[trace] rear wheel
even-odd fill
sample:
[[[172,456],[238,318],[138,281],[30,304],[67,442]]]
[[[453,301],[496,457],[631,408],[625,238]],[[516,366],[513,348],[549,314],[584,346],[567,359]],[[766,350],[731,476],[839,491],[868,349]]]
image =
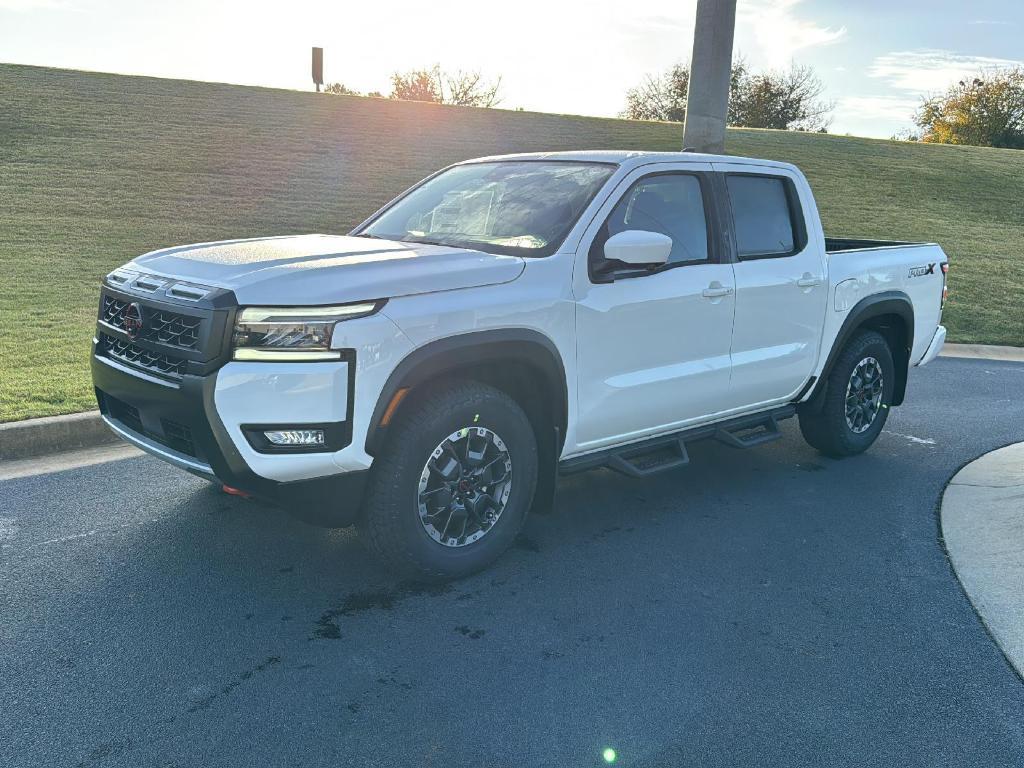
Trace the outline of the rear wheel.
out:
[[[808,443],[826,455],[836,457],[851,456],[862,452],[872,445],[882,430],[887,419],[895,382],[895,368],[891,351],[884,337],[873,331],[862,331],[849,341],[834,364],[826,382],[827,388],[820,411],[816,413],[801,413],[799,419],[802,434]]]
[[[416,579],[441,580],[461,577],[487,566],[507,549],[522,526],[531,503],[537,478],[537,447],[530,422],[518,404],[501,390],[475,382],[465,382],[432,392],[409,404],[389,430],[388,441],[373,465],[359,526],[360,533],[369,548],[395,569]]]

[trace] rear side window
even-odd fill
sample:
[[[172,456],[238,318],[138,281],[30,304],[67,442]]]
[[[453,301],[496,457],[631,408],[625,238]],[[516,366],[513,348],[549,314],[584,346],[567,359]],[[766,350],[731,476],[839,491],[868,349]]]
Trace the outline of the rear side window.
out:
[[[726,179],[735,225],[738,254],[741,259],[790,256],[803,248],[802,237],[798,223],[798,212],[794,193],[786,179],[777,176],[727,175]]]
[[[674,242],[668,263],[709,260],[707,224],[700,179],[692,174],[654,174],[640,180],[624,195],[607,220],[605,236],[601,240],[601,246],[608,237],[627,230],[642,230],[656,232],[669,236]]]

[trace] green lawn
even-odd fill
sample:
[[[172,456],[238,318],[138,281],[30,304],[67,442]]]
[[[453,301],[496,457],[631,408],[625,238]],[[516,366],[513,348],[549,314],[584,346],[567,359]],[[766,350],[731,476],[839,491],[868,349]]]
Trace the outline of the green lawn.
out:
[[[215,239],[304,232],[343,232],[407,185],[446,163],[479,155],[516,151],[597,148],[677,149],[681,126],[498,110],[480,110],[225,85],[0,65],[0,422],[94,408],[87,365],[100,276],[135,255],[162,246]],[[1024,202],[1024,152],[911,144],[824,135],[734,129],[728,136],[729,152],[792,161],[809,175],[830,234],[939,241],[952,259],[951,298],[945,318],[954,341],[1024,345]]]

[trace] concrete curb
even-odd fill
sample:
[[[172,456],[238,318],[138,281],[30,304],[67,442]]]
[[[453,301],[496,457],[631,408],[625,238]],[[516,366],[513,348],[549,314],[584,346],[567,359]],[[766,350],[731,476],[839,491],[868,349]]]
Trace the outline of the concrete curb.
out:
[[[939,356],[951,357],[1009,361],[1016,362],[1024,362],[1024,348],[1020,347],[988,345],[962,344],[952,344],[946,343]]]
[[[0,461],[18,460],[67,451],[100,446],[113,443],[119,440],[101,421],[98,410],[84,413],[62,416],[47,417],[0,424]],[[999,346],[946,344],[940,355],[947,357],[961,357],[1024,362],[1024,348]]]
[[[47,417],[0,424],[0,461],[18,460],[78,449],[94,447],[117,442],[119,438],[103,423],[98,410],[71,415]]]
[[[1018,443],[988,453],[962,468],[951,480],[943,495],[940,512],[942,533],[946,549],[958,579],[989,632],[1017,673],[1024,678],[1024,443]]]

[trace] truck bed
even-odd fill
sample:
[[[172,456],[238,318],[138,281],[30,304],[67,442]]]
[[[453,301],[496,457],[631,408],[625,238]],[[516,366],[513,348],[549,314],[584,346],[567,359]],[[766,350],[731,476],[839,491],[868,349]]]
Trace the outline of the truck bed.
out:
[[[931,243],[904,241],[863,239],[839,237],[825,237],[825,249],[828,254],[835,254],[853,251],[873,250],[898,247],[933,245]]]

